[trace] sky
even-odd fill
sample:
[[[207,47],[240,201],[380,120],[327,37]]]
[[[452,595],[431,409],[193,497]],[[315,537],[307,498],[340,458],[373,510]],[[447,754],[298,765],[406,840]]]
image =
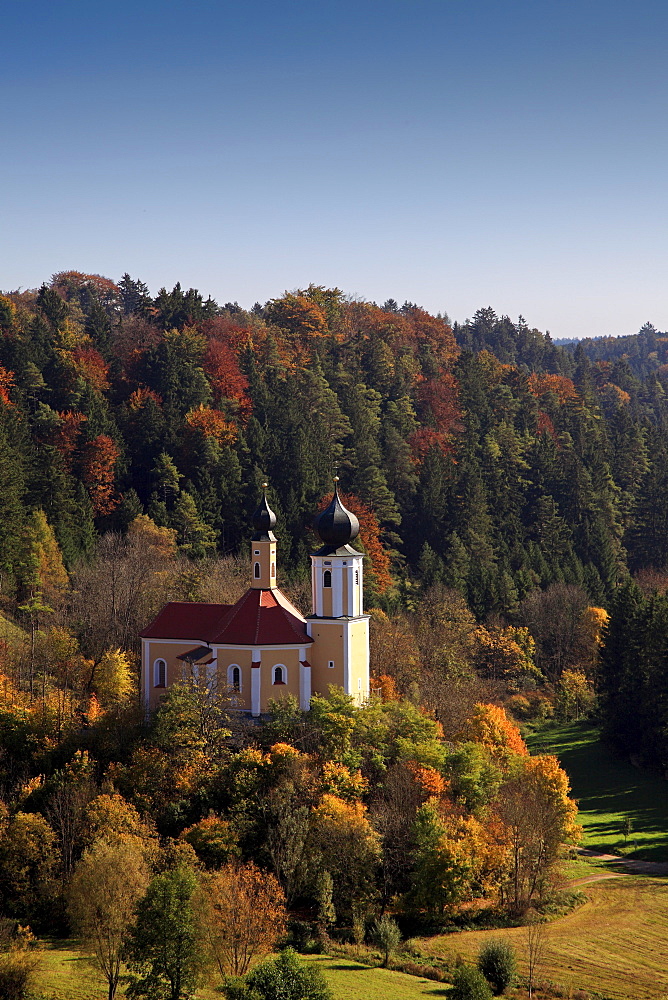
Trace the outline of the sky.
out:
[[[0,6],[0,289],[37,287],[55,272],[72,269],[119,279],[126,271],[153,291],[180,284],[246,307],[314,282],[369,301],[408,300],[462,322],[483,306],[562,338],[636,333],[645,321],[668,330],[668,59],[668,3],[642,0],[239,0],[115,0],[6,0]]]

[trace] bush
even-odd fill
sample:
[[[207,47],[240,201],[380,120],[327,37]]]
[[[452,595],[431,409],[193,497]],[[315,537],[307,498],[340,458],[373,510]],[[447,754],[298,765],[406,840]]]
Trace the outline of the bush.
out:
[[[246,982],[251,991],[248,995],[248,1000],[255,1000],[256,996],[264,1000],[332,1000],[332,995],[321,970],[315,966],[302,962],[292,949],[285,949],[277,958],[262,963],[246,976]],[[244,996],[240,993],[238,1000]],[[236,996],[229,1000],[237,1000]]]
[[[27,997],[32,977],[37,965],[37,958],[24,951],[11,951],[0,955],[0,997],[4,1000],[23,1000]]]
[[[455,970],[453,977],[453,986],[448,996],[448,1000],[491,1000],[492,994],[487,981],[477,967],[463,965]]]
[[[293,946],[296,951],[304,953],[312,946],[314,937],[312,925],[308,922],[303,920],[294,919],[289,921],[288,928],[288,943]]]
[[[241,977],[229,977],[223,985],[222,990],[224,997],[228,1000],[262,1000],[261,995],[249,987],[245,980]]]
[[[401,934],[398,925],[387,913],[374,922],[373,933],[373,937],[374,941],[383,953],[383,966],[387,967],[390,954],[395,951],[401,941]]]
[[[492,940],[481,949],[478,959],[478,967],[491,986],[495,995],[503,994],[512,982],[515,970],[515,957],[512,947],[508,942],[501,940]]]

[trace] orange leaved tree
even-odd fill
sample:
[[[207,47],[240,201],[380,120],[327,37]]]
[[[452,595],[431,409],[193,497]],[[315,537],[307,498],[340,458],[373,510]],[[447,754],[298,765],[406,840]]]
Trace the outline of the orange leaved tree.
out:
[[[228,864],[215,873],[204,878],[198,895],[197,908],[204,939],[212,961],[224,981],[229,974],[244,975],[254,962],[273,950],[279,937],[284,933],[286,916],[284,895],[276,878],[250,862],[244,865]]]

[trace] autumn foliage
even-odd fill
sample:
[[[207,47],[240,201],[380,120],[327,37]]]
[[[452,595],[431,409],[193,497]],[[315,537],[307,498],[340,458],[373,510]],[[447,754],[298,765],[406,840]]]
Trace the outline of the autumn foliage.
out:
[[[108,514],[115,509],[119,501],[114,495],[114,482],[115,466],[120,453],[116,443],[107,435],[101,434],[87,444],[84,450],[82,464],[83,480],[86,485],[96,515]]]
[[[233,400],[237,403],[241,417],[246,419],[252,414],[252,405],[248,392],[248,380],[240,371],[236,353],[230,345],[219,340],[210,340],[207,347],[204,360],[204,369],[209,376],[216,400],[228,399]]]
[[[200,405],[199,407],[189,412],[185,418],[185,422],[190,432],[199,432],[205,437],[213,438],[221,445],[231,444],[236,436],[236,429],[234,424],[228,421],[221,411]]]
[[[285,897],[275,877],[250,862],[244,865],[238,864],[227,865],[203,880],[199,898],[199,913],[210,955],[223,982],[229,974],[238,976],[245,974],[255,962],[273,950],[278,939],[284,931],[286,922]]]
[[[14,373],[6,369],[0,364],[0,400],[7,405],[11,405],[11,400],[9,395],[9,391],[14,384]]]
[[[92,386],[97,392],[104,393],[110,388],[108,379],[109,367],[98,351],[91,347],[76,347],[70,353],[71,362],[76,373]]]
[[[472,740],[489,750],[493,758],[502,765],[506,765],[513,756],[528,756],[528,751],[517,727],[508,717],[505,711],[502,707],[491,704],[477,704],[472,714],[466,721],[462,734],[462,738]]]
[[[529,376],[528,383],[530,392],[537,397],[541,397],[549,393],[555,394],[561,404],[579,400],[579,395],[572,380],[564,376],[545,373],[533,373]]]

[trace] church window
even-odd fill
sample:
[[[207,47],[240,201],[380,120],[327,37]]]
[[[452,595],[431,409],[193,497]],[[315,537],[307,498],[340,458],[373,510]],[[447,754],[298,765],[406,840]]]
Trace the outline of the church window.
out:
[[[335,664],[336,663],[332,660],[329,660],[328,663],[328,668],[334,668]]]
[[[257,561],[254,565],[254,578],[259,579],[261,574],[260,565]]]
[[[323,587],[327,588],[331,588],[332,584],[332,576],[330,570],[325,570],[323,577]]]
[[[163,659],[156,659],[154,663],[154,686],[157,687],[162,688],[166,687],[166,661]]]
[[[260,550],[254,550],[254,555],[259,556],[260,554]]]
[[[227,675],[228,673],[228,687],[237,692],[241,692],[241,670],[239,666],[235,664],[233,664],[228,667]]]
[[[280,664],[273,667],[273,685],[281,685],[286,683],[287,679],[287,668],[283,665]]]
[[[272,562],[271,567],[271,576],[274,577],[275,577],[276,574],[275,563]]]

